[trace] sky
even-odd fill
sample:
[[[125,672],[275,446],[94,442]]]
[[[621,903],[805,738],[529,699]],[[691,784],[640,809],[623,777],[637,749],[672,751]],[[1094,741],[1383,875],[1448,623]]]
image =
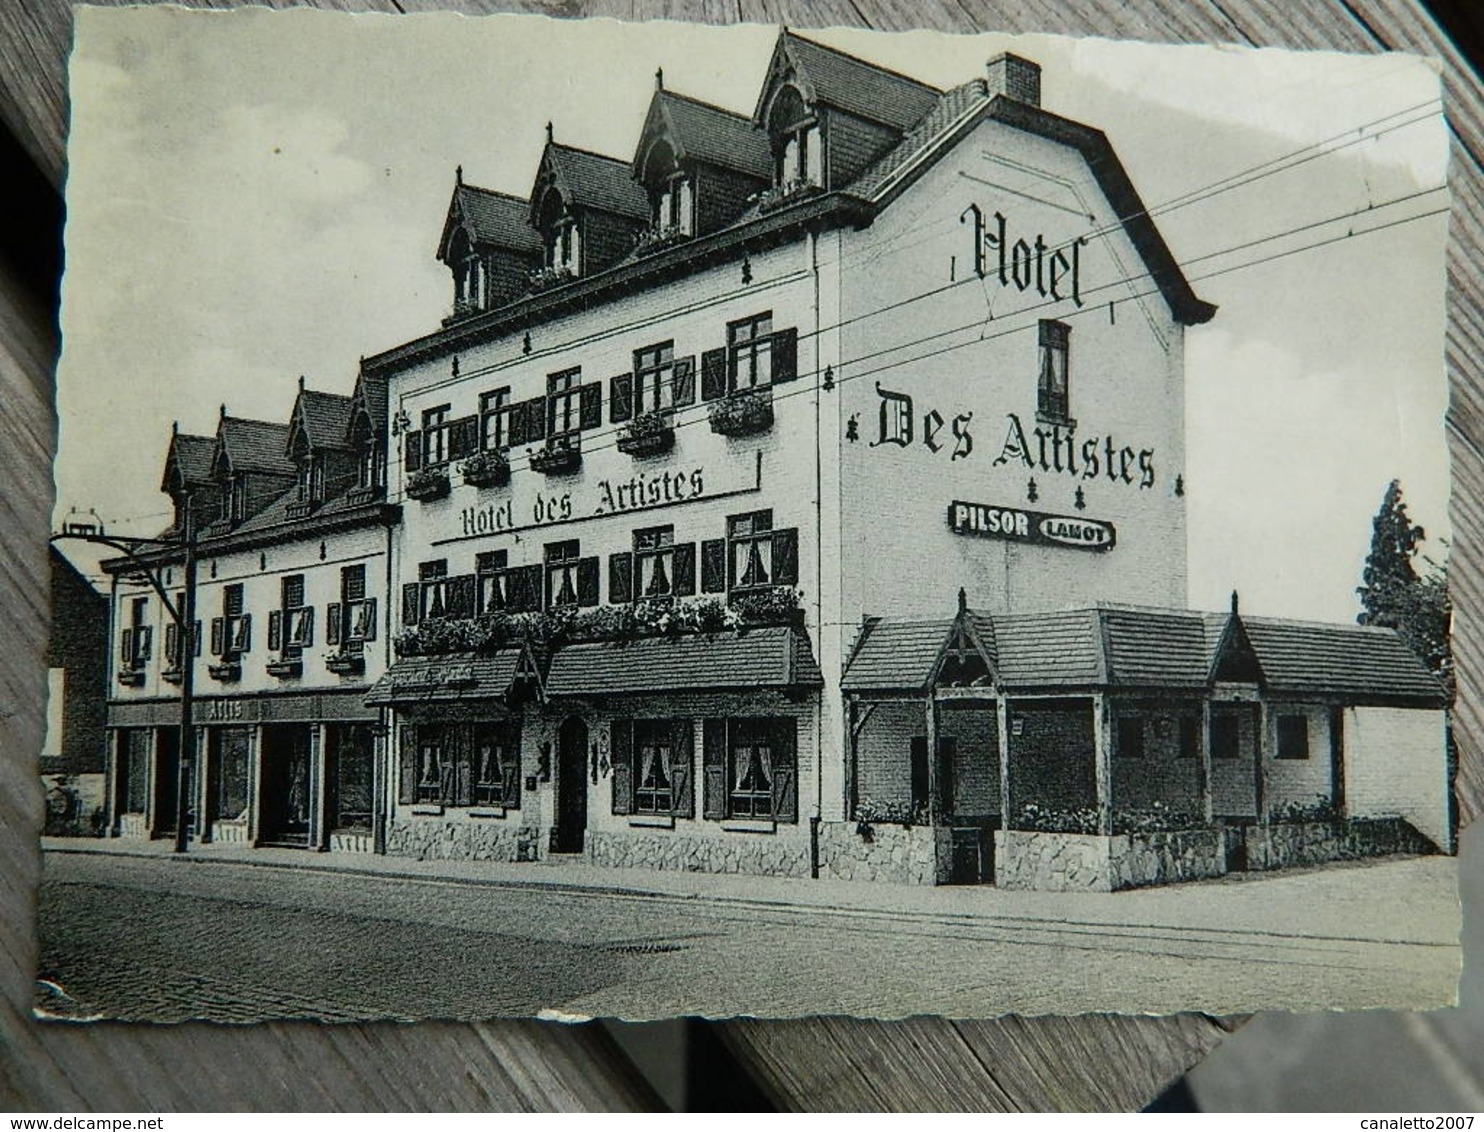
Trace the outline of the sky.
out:
[[[169,500],[158,490],[170,425],[210,435],[222,403],[235,415],[286,421],[302,373],[311,387],[349,393],[360,359],[430,331],[448,311],[453,289],[434,255],[458,164],[470,183],[527,196],[550,119],[557,140],[630,158],[661,65],[668,88],[750,114],[778,29],[438,15],[389,17],[309,11],[80,8],[71,70],[72,109],[59,400],[58,511],[95,509],[116,533],[153,534],[168,523]],[[835,28],[805,34],[945,88],[981,74],[986,59],[1010,49],[1042,64],[1045,108],[1104,129],[1198,294],[1221,309],[1186,338],[1190,604],[1223,609],[1233,588],[1251,613],[1350,621],[1373,517],[1388,481],[1397,477],[1434,558],[1446,554],[1448,478],[1444,354],[1444,216],[1447,145],[1434,66],[1416,57],[1153,45],[1045,36],[893,35]]]

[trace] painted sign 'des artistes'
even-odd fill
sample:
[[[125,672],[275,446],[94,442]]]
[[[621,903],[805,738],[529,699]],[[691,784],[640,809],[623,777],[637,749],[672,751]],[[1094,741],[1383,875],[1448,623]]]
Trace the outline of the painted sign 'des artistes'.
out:
[[[1083,480],[1105,479],[1111,483],[1149,489],[1155,484],[1155,450],[1120,444],[1111,434],[1079,437],[1075,425],[1038,422],[1028,430],[1017,413],[1011,412],[1004,415],[1005,430],[998,450],[990,462],[997,467],[1011,465],[1029,470],[1068,475]],[[962,411],[949,418],[934,407],[918,416],[913,397],[875,384],[880,399],[878,436],[868,447],[893,446],[906,449],[919,443],[934,455],[947,452],[951,461],[970,458],[977,448],[972,428],[974,411]]]

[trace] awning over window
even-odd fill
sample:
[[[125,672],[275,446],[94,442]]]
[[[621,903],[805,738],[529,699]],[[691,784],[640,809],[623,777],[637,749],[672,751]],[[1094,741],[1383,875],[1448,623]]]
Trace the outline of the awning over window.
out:
[[[366,695],[366,704],[402,706],[433,702],[440,703],[486,700],[504,701],[517,679],[532,673],[531,665],[524,663],[525,649],[509,648],[489,654],[472,653],[400,658]]]
[[[561,648],[553,657],[546,682],[547,697],[603,695],[687,690],[816,687],[824,683],[806,633],[798,628],[772,627],[683,636],[643,638],[631,641],[582,643]]]

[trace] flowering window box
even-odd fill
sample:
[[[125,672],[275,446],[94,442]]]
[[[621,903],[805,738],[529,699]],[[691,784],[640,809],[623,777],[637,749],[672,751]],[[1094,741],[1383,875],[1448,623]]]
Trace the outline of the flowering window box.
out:
[[[240,661],[232,660],[209,665],[208,672],[211,678],[220,682],[235,682],[241,679],[242,670]]]
[[[346,503],[351,506],[360,506],[374,501],[381,496],[381,488],[373,485],[363,485],[350,489],[345,495]]]
[[[125,687],[142,687],[145,681],[145,671],[141,668],[124,668],[117,672],[118,683]]]
[[[641,232],[636,241],[635,249],[638,254],[649,254],[684,241],[691,235],[683,225],[673,224],[669,225],[653,225]]]
[[[301,677],[303,673],[303,662],[301,657],[281,657],[269,661],[265,667],[269,675],[279,678],[294,678]]]
[[[774,415],[771,391],[766,389],[733,393],[722,399],[712,402],[710,410],[710,424],[714,434],[732,437],[738,437],[763,433],[772,427]]]
[[[529,289],[534,292],[539,292],[553,288],[569,282],[575,278],[575,273],[571,267],[565,266],[543,268],[533,272],[528,277]]]
[[[758,197],[759,212],[765,213],[782,207],[796,200],[821,192],[821,187],[805,179],[799,178],[764,191]]]
[[[363,654],[335,653],[326,657],[325,666],[329,672],[339,675],[358,675],[365,672],[365,659]]]
[[[318,505],[317,501],[311,500],[301,500],[288,504],[286,510],[286,517],[290,520],[294,520],[306,518],[314,512]]]
[[[178,685],[183,682],[183,670],[177,666],[172,666],[161,672],[161,679],[166,682],[171,684]]]
[[[434,467],[422,469],[409,475],[406,482],[406,494],[411,498],[424,502],[445,498],[450,493],[450,480],[446,469],[442,467]]]
[[[508,484],[510,480],[510,468],[508,459],[503,452],[489,451],[473,456],[459,466],[465,483],[479,488],[498,487]]]
[[[630,422],[621,433],[615,444],[619,451],[635,457],[647,457],[667,452],[674,446],[675,432],[668,414],[661,412],[648,412],[640,415]]]
[[[570,473],[580,468],[582,460],[579,437],[575,435],[563,435],[550,438],[545,445],[531,454],[531,469],[547,475]]]

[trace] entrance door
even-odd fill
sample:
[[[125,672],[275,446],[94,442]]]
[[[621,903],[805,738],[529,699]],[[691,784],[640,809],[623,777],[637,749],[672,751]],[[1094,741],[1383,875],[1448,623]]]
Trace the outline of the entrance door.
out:
[[[558,732],[556,823],[552,833],[551,851],[563,853],[579,853],[583,851],[587,814],[587,760],[588,728],[580,718],[572,717],[564,721]]]
[[[177,817],[180,758],[179,730],[167,726],[156,729],[155,831],[160,834],[174,834],[177,824]]]
[[[264,726],[262,734],[262,821],[260,839],[266,843],[306,847],[309,843],[310,753],[310,726],[300,724]]]

